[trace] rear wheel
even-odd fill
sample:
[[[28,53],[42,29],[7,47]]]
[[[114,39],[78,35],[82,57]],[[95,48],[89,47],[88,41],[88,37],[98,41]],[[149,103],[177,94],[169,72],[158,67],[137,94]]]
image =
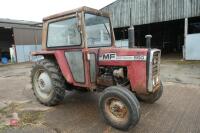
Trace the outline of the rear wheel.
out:
[[[106,122],[107,122],[112,126],[118,129],[123,130],[128,130],[131,126],[135,126],[138,122],[140,118],[140,106],[138,101],[134,94],[127,89],[123,87],[115,86],[111,86],[113,87],[109,87],[102,92],[104,93],[100,96],[99,103],[99,107],[102,114]]]
[[[160,99],[163,93],[163,86],[161,81],[160,86],[160,88],[155,92],[153,94],[145,95],[139,95],[137,96],[139,100],[140,100],[147,103],[151,103],[151,104],[155,102]]]
[[[65,80],[62,75],[57,65],[54,61],[45,59],[38,61],[33,67],[32,71],[31,72],[31,79],[34,93],[39,102],[47,106],[50,106],[58,104],[58,103],[64,99],[65,93],[65,89],[66,87]]]

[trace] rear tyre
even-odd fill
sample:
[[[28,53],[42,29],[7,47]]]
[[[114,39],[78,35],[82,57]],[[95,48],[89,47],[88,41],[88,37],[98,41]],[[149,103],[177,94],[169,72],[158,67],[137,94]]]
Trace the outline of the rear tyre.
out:
[[[144,102],[152,104],[156,102],[156,101],[160,99],[163,93],[163,86],[161,81],[160,86],[160,88],[155,92],[153,94],[145,95],[139,95],[137,96],[139,100]]]
[[[108,88],[104,90],[100,97],[99,102],[99,108],[102,115],[106,122],[112,126],[118,129],[123,130],[127,130],[131,127],[136,125],[138,122],[140,118],[140,105],[137,99],[133,93],[129,90],[123,87],[115,86],[111,86],[113,87],[108,87]]]
[[[47,106],[51,106],[56,105],[63,100],[65,95],[65,91],[66,85],[65,80],[62,75],[57,65],[54,61],[46,59],[43,59],[39,61],[33,66],[33,68],[31,72],[31,79],[33,88],[32,88],[36,97],[39,102]]]

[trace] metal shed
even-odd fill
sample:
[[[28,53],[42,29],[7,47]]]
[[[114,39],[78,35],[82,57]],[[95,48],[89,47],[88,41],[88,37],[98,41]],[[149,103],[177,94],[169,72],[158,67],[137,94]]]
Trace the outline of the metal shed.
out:
[[[4,19],[0,19],[0,55],[1,59],[6,57],[7,59],[12,61],[13,62],[18,62],[16,63],[30,61],[34,60],[30,55],[31,52],[37,50],[41,49],[41,26],[38,25],[38,22],[34,22],[18,20]]]
[[[163,49],[164,52],[170,51],[177,51],[183,55],[183,58],[190,60],[200,60],[200,55],[198,51],[200,47],[200,45],[196,39],[200,37],[200,0],[117,0],[109,5],[101,9],[101,10],[109,12],[111,14],[111,18],[115,31],[116,39],[120,41],[120,43],[126,41],[127,37],[127,30],[130,25],[134,25],[136,34],[136,45],[141,46],[145,42],[144,38],[145,34],[153,34],[152,44],[156,47]],[[196,37],[188,35],[190,34],[195,34]],[[119,46],[125,46],[124,45]]]
[[[112,17],[112,21],[115,28],[122,27],[130,26],[130,22],[134,25],[139,25],[153,23],[167,21],[181,19],[198,16],[200,16],[200,1],[198,0],[117,0],[117,1],[101,9],[102,10],[110,12]],[[132,17],[131,22],[130,20],[130,14]]]

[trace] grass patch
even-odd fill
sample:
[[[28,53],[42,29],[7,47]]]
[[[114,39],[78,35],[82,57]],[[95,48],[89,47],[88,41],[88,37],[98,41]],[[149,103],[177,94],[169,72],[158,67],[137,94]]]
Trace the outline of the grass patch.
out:
[[[19,104],[11,103],[10,105],[0,110],[0,114],[5,116],[6,114],[6,116],[14,112],[15,112],[15,109],[16,111],[19,106]]]
[[[174,63],[180,65],[191,65],[189,64],[194,65],[192,64],[196,65],[194,64],[200,64],[200,61],[192,61],[178,60],[161,60],[161,63]]]
[[[22,108],[22,105],[17,104],[13,103],[8,106],[0,110],[0,133],[10,128],[23,128],[27,126],[42,125],[43,125],[44,122],[42,121],[44,114],[44,112],[40,111],[19,111],[20,108]],[[11,126],[8,124],[6,124],[10,122],[8,121],[13,118],[13,113],[16,112],[18,113],[19,120],[18,123],[16,127]]]
[[[12,113],[16,111],[15,110],[20,106],[18,104],[12,103],[10,105],[0,110],[0,132],[4,132],[3,131],[8,129],[13,127],[10,127],[12,126],[6,125],[6,119],[12,118]]]
[[[11,127],[6,125],[4,126],[0,126],[0,133],[2,133],[2,132],[11,128]]]
[[[200,64],[200,61],[177,61],[177,64],[182,65],[195,64]]]
[[[22,127],[29,125],[42,125],[43,123],[42,119],[44,115],[44,112],[38,111],[30,111],[28,112],[20,112],[19,115],[20,121],[19,125]]]

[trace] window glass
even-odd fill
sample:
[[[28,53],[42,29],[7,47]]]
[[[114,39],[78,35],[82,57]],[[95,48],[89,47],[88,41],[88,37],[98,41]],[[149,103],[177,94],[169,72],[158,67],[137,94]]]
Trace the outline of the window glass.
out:
[[[76,45],[80,45],[81,43],[81,38],[80,33],[77,26],[77,18],[70,18],[70,19],[54,22],[50,23],[48,27],[48,35],[47,46],[50,47],[68,46]]]
[[[109,18],[107,17],[94,15],[92,14],[85,14],[85,23],[86,27],[87,39],[88,47],[95,47],[106,46],[110,46],[111,44],[111,38],[110,25]]]

